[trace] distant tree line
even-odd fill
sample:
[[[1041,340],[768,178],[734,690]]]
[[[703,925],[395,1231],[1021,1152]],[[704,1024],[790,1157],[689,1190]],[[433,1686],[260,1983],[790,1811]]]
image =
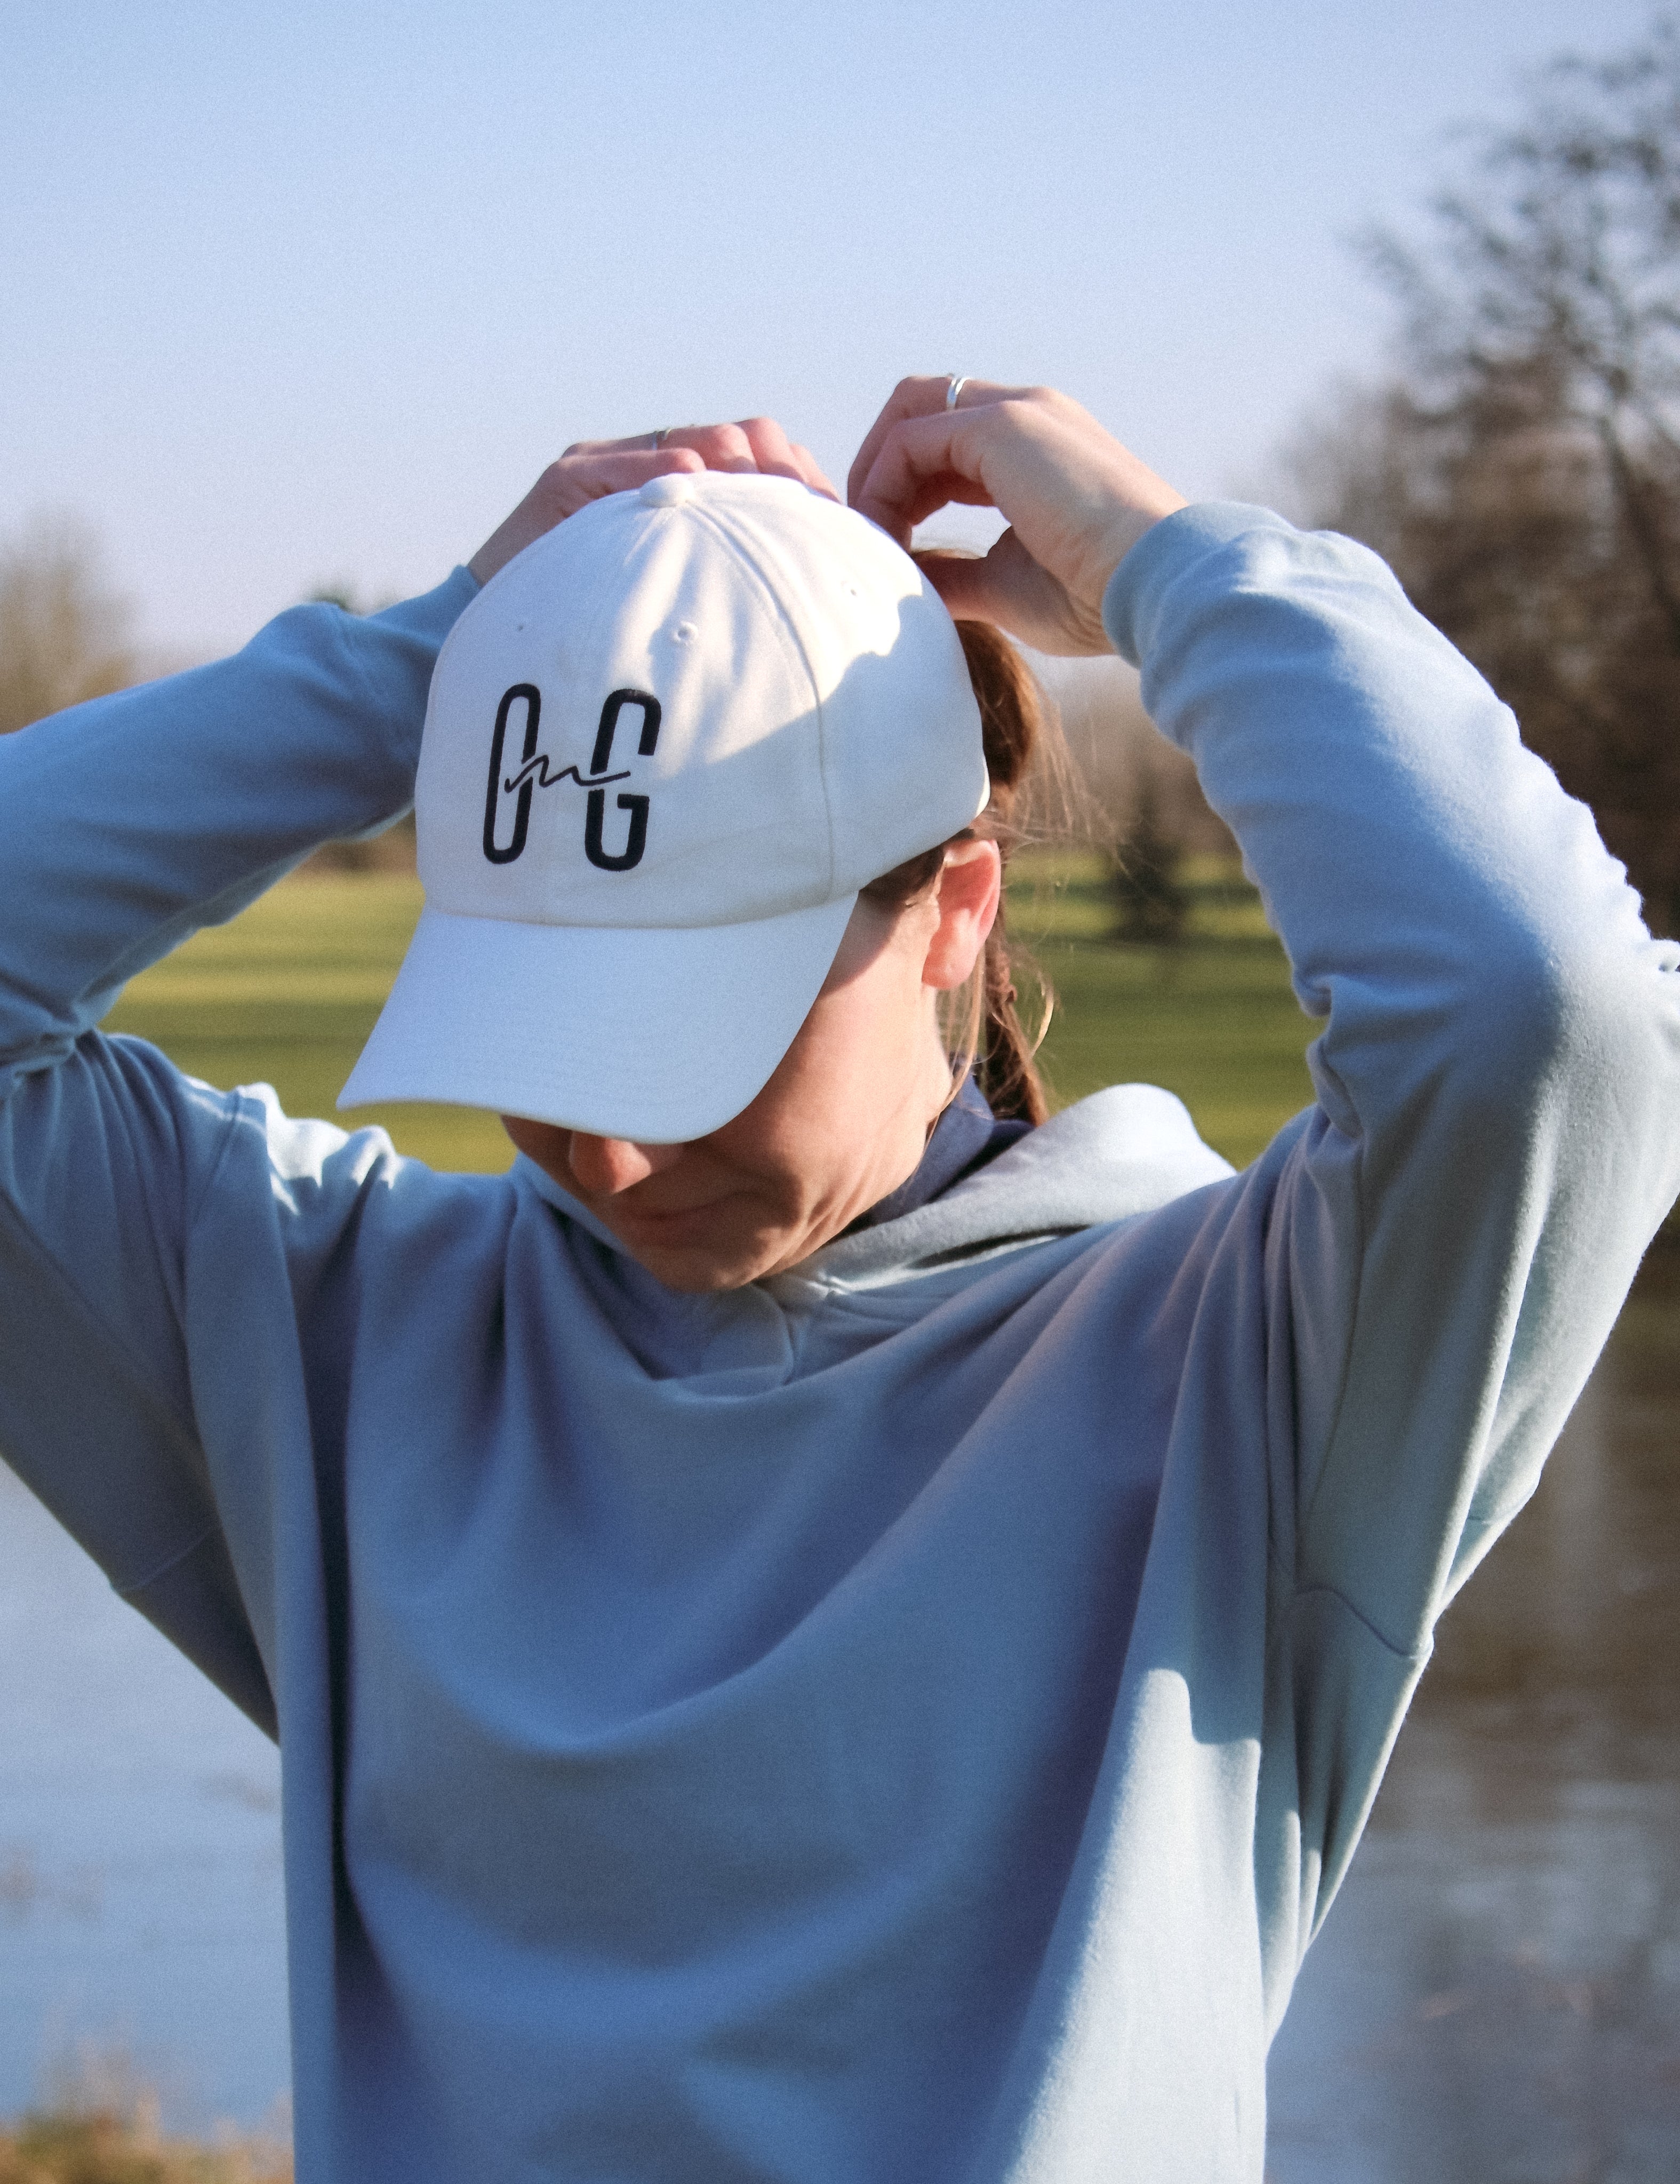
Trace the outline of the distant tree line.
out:
[[[1436,197],[1426,241],[1410,245],[1382,233],[1366,245],[1373,270],[1401,307],[1402,330],[1393,379],[1375,391],[1349,397],[1301,437],[1289,462],[1302,515],[1370,543],[1389,560],[1413,600],[1482,670],[1570,791],[1592,805],[1608,846],[1626,863],[1655,930],[1680,935],[1680,31],[1663,15],[1633,49],[1605,60],[1560,59],[1537,78],[1517,125],[1483,134],[1458,181]]]
[[[0,546],[0,735],[68,707],[125,688],[161,669],[146,660],[131,642],[131,610],[103,579],[97,538],[86,525],[65,516],[38,516]],[[312,861],[321,871],[409,870],[414,864],[412,819],[375,838],[326,844]],[[358,615],[370,610],[351,584],[336,582],[315,589],[309,596]]]
[[[70,705],[123,688],[136,679],[140,665],[130,639],[131,617],[126,605],[103,582],[94,540],[85,527],[66,518],[42,517],[27,526],[9,543],[0,546],[0,734]]]
[[[1191,760],[1156,731],[1143,709],[1136,675],[1114,659],[1083,660],[1034,660],[1055,709],[1071,764],[1071,780],[1060,794],[1053,778],[1027,803],[1026,818],[1028,833],[1096,850],[1107,861],[1113,938],[1129,942],[1171,944],[1186,937],[1194,900],[1182,877],[1185,858],[1200,855],[1234,863],[1237,848],[1230,832],[1205,802]]]

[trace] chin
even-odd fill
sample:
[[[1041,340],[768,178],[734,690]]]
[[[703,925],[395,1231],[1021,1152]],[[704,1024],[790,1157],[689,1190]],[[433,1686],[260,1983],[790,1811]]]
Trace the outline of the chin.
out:
[[[726,1257],[698,1249],[637,1249],[626,1244],[622,1247],[642,1268],[670,1290],[689,1295],[714,1294],[743,1288],[770,1271],[776,1263],[773,1255],[763,1254],[743,1257]]]
[[[674,1237],[665,1239],[632,1234],[631,1223],[621,1227],[609,1221],[620,1249],[665,1287],[685,1295],[705,1295],[740,1289],[787,1263],[787,1239],[763,1234],[718,1234],[715,1228],[689,1240]]]
[[[739,1202],[713,1215],[637,1217],[631,1208],[597,1206],[593,1209],[615,1236],[620,1249],[664,1285],[676,1292],[698,1295],[737,1290],[789,1268],[827,1241],[838,1230],[821,1222],[779,1221]]]

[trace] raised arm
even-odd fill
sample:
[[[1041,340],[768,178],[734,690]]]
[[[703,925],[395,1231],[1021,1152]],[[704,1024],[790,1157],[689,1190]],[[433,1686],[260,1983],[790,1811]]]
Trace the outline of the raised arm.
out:
[[[381,825],[409,802],[432,657],[474,583],[459,572],[435,593],[364,623],[323,605],[285,615],[231,660],[85,705],[0,740],[0,868],[7,874],[0,923],[0,1451],[129,1596],[263,1725],[274,1727],[272,1696],[225,1546],[198,1438],[183,1323],[185,1240],[241,1103],[185,1080],[153,1049],[92,1029],[127,978],[198,926],[230,916],[320,840]]]
[[[0,858],[8,878],[0,940],[0,1091],[24,1073],[60,1061],[135,972],[166,952],[195,927],[228,917],[320,841],[374,828],[396,816],[409,802],[430,666],[442,638],[476,587],[460,572],[433,594],[363,623],[329,606],[302,607],[280,617],[233,659],[86,705],[0,740]]]
[[[1641,1251],[1680,1182],[1680,949],[1648,936],[1621,871],[1479,676],[1410,606],[1382,562],[1343,538],[1300,533],[1266,511],[1227,504],[1191,508],[1063,396],[966,382],[953,412],[943,380],[904,382],[853,469],[853,500],[899,535],[946,499],[993,502],[1012,526],[986,560],[923,561],[954,611],[985,615],[1048,649],[1117,649],[1140,666],[1151,716],[1195,759],[1209,800],[1232,826],[1287,950],[1302,1006],[1328,1022],[1310,1055],[1320,1106],[1261,1165],[1271,1202],[1268,1293],[1284,1326],[1271,1498],[1286,1585],[1334,1592],[1398,1652],[1417,1652],[1449,1593],[1523,1499],[1612,1322]]]

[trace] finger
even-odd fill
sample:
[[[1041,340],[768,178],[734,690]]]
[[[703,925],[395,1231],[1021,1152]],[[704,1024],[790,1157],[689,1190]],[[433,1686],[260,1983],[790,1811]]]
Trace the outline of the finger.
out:
[[[917,552],[913,557],[954,619],[976,619],[992,622],[1037,644],[1047,619],[1060,619],[1065,604],[1065,596],[1024,550],[1013,532],[1005,532],[983,556],[935,549]],[[1047,644],[1039,649],[1054,650],[1057,646]]]
[[[759,468],[750,442],[740,425],[727,423],[712,425],[677,426],[665,433],[664,448],[687,448],[698,454],[705,468],[723,472],[754,473]]]
[[[547,474],[553,481],[553,499],[560,510],[556,521],[594,500],[620,491],[633,490],[654,477],[675,472],[699,471],[704,465],[695,451],[667,444],[657,451],[644,448],[625,453],[604,453],[563,460]]]
[[[833,499],[840,497],[807,448],[790,441],[776,420],[757,417],[743,420],[730,426],[681,426],[609,440],[575,442],[564,451],[567,460],[620,453],[652,452],[656,439],[661,447],[684,446],[698,452],[709,468],[743,470],[750,465],[742,458],[750,453],[752,466],[763,473],[790,476]],[[738,432],[744,438],[745,450],[734,436]]]
[[[952,382],[950,376],[910,376],[900,381],[871,426],[854,458],[848,476],[848,503],[856,507],[859,493],[890,432],[906,418],[932,414],[943,406]]]
[[[795,460],[792,444],[779,422],[768,417],[754,417],[738,421],[737,429],[743,435],[760,472],[804,480]]]
[[[674,447],[687,448],[699,454],[705,468],[737,471],[759,468],[750,441],[741,426],[731,423],[709,425],[681,425],[618,439],[575,443],[565,451],[567,459],[634,452],[654,452]]]
[[[761,473],[788,476],[837,501],[838,495],[807,448],[791,442],[781,425],[773,419],[757,417],[739,421],[739,428],[750,443]]]
[[[653,477],[674,471],[697,471],[704,467],[699,456],[689,449],[643,450],[565,456],[549,465],[531,491],[466,565],[481,586],[528,545],[592,501],[618,492],[635,489]]]
[[[912,557],[954,619],[995,621],[997,616],[982,558],[936,549],[917,551]]]
[[[948,411],[943,409],[897,419],[881,439],[869,468],[859,477],[855,466],[848,487],[852,505],[906,547],[915,525],[954,499],[980,505],[989,504],[983,470],[987,432],[986,410]]]
[[[625,452],[654,452],[662,437],[658,431],[650,430],[620,438],[573,443],[564,450],[563,459]]]
[[[1081,655],[1111,650],[1099,616],[1088,613],[1026,550],[1012,529],[1003,533],[985,556],[977,558],[939,552],[919,553],[914,557],[954,618],[988,621],[1046,655]]]
[[[760,472],[791,477],[837,501],[839,496],[806,448],[790,441],[780,424],[773,419],[757,417],[739,421],[739,427],[751,445]]]
[[[946,413],[948,396],[954,382],[951,375],[915,376],[901,380],[866,435],[848,474],[848,504],[858,506],[858,495],[886,439],[895,426],[904,420]],[[960,389],[960,405],[965,410],[1011,396],[1025,394],[1028,390],[972,377],[965,377]]]
[[[793,454],[804,482],[813,490],[839,503],[840,495],[807,448],[799,443],[792,443]]]

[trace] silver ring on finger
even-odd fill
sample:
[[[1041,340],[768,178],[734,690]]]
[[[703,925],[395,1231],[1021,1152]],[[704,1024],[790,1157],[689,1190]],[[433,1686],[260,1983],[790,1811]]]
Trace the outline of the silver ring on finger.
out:
[[[651,434],[651,451],[655,452],[660,451],[671,428],[660,428]]]
[[[944,408],[948,412],[955,411],[962,389],[968,382],[967,376],[948,375],[948,382],[944,398]]]

